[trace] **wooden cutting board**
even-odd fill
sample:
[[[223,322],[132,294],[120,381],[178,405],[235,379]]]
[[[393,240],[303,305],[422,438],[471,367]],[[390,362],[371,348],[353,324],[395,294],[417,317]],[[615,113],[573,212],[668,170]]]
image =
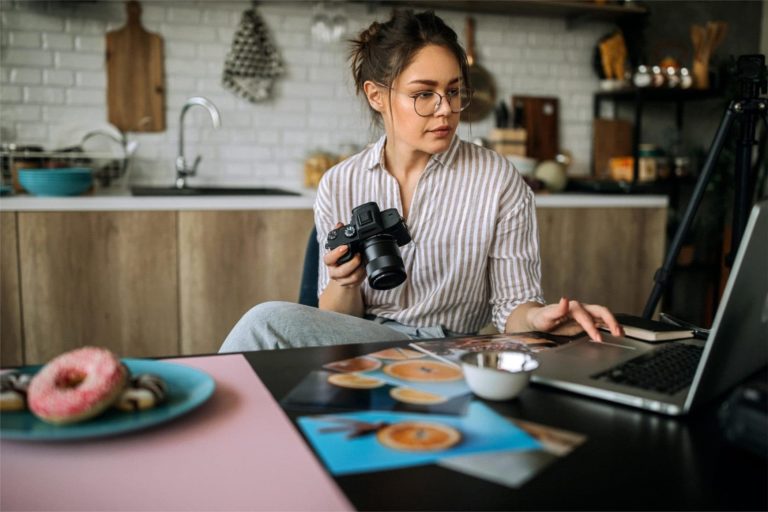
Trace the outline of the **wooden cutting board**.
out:
[[[593,175],[598,178],[604,179],[610,177],[609,161],[613,157],[621,157],[632,156],[632,141],[633,125],[630,121],[615,119],[602,119],[598,118],[593,120],[593,163],[594,167],[593,171]]]
[[[539,160],[551,160],[559,153],[559,101],[557,97],[513,96],[512,103],[514,110],[522,113],[521,125],[526,131],[526,156]]]
[[[157,132],[165,130],[164,54],[162,38],[158,35],[147,31],[141,26],[141,7],[138,1],[126,1],[127,24],[120,29],[106,33],[107,101],[109,122],[124,131],[139,132]]]

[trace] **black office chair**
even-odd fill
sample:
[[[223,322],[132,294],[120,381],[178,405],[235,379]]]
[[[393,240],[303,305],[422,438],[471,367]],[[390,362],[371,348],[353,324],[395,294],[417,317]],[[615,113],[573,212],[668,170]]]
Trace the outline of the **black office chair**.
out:
[[[301,304],[314,307],[318,307],[317,287],[318,275],[319,247],[317,240],[317,233],[316,228],[314,225],[309,237],[306,248],[298,301]]]

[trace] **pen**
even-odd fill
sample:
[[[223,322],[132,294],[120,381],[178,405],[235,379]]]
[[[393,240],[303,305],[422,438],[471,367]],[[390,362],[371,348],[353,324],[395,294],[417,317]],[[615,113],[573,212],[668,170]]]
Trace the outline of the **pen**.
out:
[[[672,325],[686,329],[691,329],[696,337],[706,339],[709,335],[710,330],[708,329],[702,328],[690,323],[663,312],[661,312],[660,315],[661,320]]]

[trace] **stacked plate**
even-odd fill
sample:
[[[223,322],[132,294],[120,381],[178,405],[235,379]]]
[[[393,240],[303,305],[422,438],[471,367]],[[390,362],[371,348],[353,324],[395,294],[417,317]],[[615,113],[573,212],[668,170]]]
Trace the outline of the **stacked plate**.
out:
[[[55,169],[19,169],[19,182],[28,192],[36,196],[72,196],[82,194],[92,186],[92,168],[57,168]]]

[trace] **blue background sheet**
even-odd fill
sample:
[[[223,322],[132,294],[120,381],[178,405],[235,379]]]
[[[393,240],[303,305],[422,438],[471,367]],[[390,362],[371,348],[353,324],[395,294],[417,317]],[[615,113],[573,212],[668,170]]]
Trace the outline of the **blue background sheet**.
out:
[[[409,414],[379,411],[369,411],[318,416],[305,416],[298,419],[299,426],[331,473],[338,475],[376,471],[428,464],[447,457],[504,450],[528,450],[540,448],[539,443],[509,420],[502,417],[481,402],[473,401],[466,416],[455,416],[428,414]],[[390,424],[405,421],[423,421],[444,424],[458,429],[462,435],[462,440],[451,448],[437,452],[409,452],[392,449],[380,444],[374,432],[351,439],[346,438],[348,432],[319,432],[321,428],[340,425],[331,418],[341,418],[371,423],[386,422]]]

